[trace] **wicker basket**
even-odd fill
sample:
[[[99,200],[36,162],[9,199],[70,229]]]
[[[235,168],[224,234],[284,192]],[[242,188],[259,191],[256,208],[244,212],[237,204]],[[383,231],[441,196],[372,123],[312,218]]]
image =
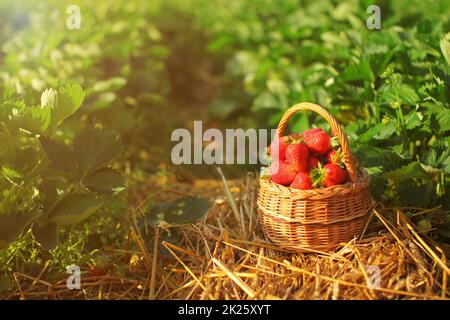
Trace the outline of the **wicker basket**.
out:
[[[259,217],[268,238],[281,247],[290,251],[333,251],[343,242],[347,242],[362,232],[372,207],[372,202],[370,192],[370,177],[365,169],[358,169],[356,160],[351,154],[346,136],[334,117],[322,107],[316,104],[305,102],[293,106],[284,114],[277,128],[277,135],[282,136],[289,120],[296,112],[305,110],[314,111],[323,117],[331,126],[332,132],[339,140],[344,155],[344,160],[350,179],[346,184],[319,189],[305,190],[294,189],[276,184],[267,179],[260,179],[260,188],[257,202]]]

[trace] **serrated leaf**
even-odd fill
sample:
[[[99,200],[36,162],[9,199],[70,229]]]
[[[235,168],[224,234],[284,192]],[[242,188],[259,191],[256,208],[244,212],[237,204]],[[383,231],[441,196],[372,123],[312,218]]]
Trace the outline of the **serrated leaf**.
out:
[[[37,134],[44,133],[50,125],[51,117],[51,110],[47,108],[43,108],[39,106],[27,107],[25,106],[16,112],[18,113],[13,113],[14,117],[14,121],[19,128],[23,129],[32,133]]]
[[[381,94],[381,102],[388,104],[393,104],[398,102],[403,104],[410,105],[414,105],[419,101],[419,97],[413,88],[405,84],[400,84],[400,85],[384,87]]]
[[[26,212],[17,213],[5,214],[0,215],[0,249],[4,248],[9,244],[17,239],[24,231],[27,226],[32,222],[35,217],[34,215]]]
[[[440,141],[432,146],[425,154],[423,158],[423,162],[434,168],[443,169],[446,173],[450,173],[450,149],[448,145],[445,141]]]
[[[393,135],[396,130],[396,125],[392,122],[386,123],[388,124],[379,123],[373,126],[372,126],[358,138],[358,142],[362,143],[371,141],[373,139],[379,140],[383,140],[387,139]]]
[[[31,230],[33,235],[34,240],[40,244],[43,249],[47,250],[51,250],[55,249],[58,243],[57,224],[53,223],[48,224],[43,226],[39,226],[38,223],[34,223]]]
[[[450,33],[447,33],[445,37],[444,38],[440,40],[440,47],[443,55],[448,64],[450,65]]]
[[[31,171],[39,160],[41,156],[41,151],[33,145],[29,147],[24,147],[16,149],[14,153],[14,160],[10,160],[10,164],[18,171],[22,173],[26,178],[30,178],[34,176],[31,174],[26,174],[24,173]]]
[[[421,164],[423,169],[427,172],[432,175],[436,175],[442,173],[442,170],[426,164]]]
[[[77,172],[77,164],[74,153],[71,147],[67,146],[62,143],[54,141],[44,137],[41,137],[39,140],[44,151],[51,163],[55,168],[75,175]]]
[[[365,168],[375,168],[374,170],[376,171],[383,166],[384,158],[384,150],[364,143],[365,144],[358,145],[356,149],[354,150],[354,154],[361,163]]]
[[[442,106],[435,105],[428,108],[434,115],[439,127],[437,128],[439,132],[444,133],[442,132],[450,131],[450,109],[448,109]]]
[[[73,149],[76,157],[81,177],[84,177],[117,158],[122,153],[122,146],[117,136],[113,132],[99,129],[84,129],[75,137]]]
[[[80,107],[85,97],[85,93],[78,83],[74,83],[59,89],[54,107],[52,110],[52,125],[55,127],[59,125],[63,121],[77,111]]]
[[[119,172],[110,168],[106,168],[95,172],[88,176],[83,180],[83,184],[92,191],[110,195],[114,194],[123,190],[125,186],[125,180],[123,175]]]
[[[152,207],[148,215],[144,221],[150,225],[158,225],[164,222],[170,224],[174,224],[179,225],[183,224],[194,223],[205,215],[209,209],[211,205],[209,201],[203,198],[193,197],[183,197],[171,202],[165,202],[157,204]]]
[[[40,194],[42,194],[43,198],[42,203],[41,201],[43,211],[46,216],[49,214],[50,210],[56,202],[58,199],[58,195],[57,191],[58,185],[57,181],[60,181],[58,180],[43,180],[39,187],[38,187]]]
[[[3,132],[9,136],[15,136],[19,129],[15,120],[16,117],[20,111],[27,107],[23,101],[18,101],[8,100],[3,102],[0,106],[0,131]]]
[[[45,91],[41,94],[41,107],[53,109],[55,107],[57,95],[57,91],[51,88],[50,89],[43,90]]]
[[[368,60],[364,60],[358,63],[349,65],[344,71],[342,75],[342,79],[345,81],[351,81],[360,80],[372,82],[374,80],[374,76],[369,62]]]
[[[91,215],[102,205],[102,200],[91,194],[79,194],[75,193],[73,194],[68,194],[54,206],[49,215],[48,220],[49,223],[55,223],[62,226],[67,225],[75,224],[80,222],[86,219]]]
[[[418,113],[415,111],[411,111],[413,112],[408,113],[405,117],[406,128],[409,130],[413,129],[420,125],[421,125],[421,121],[418,116]]]
[[[424,170],[419,162],[411,162],[411,163],[398,169],[385,173],[381,175],[384,179],[389,179],[393,180],[398,183],[407,180],[416,178],[419,179],[424,179],[426,180],[432,177]]]

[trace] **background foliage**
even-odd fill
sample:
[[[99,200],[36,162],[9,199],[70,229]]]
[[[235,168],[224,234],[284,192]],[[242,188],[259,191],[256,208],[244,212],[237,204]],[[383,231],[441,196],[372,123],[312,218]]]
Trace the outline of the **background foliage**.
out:
[[[224,76],[242,83],[244,92],[252,97],[250,108],[257,125],[275,127],[281,116],[287,108],[300,101],[313,101],[325,106],[345,125],[355,154],[373,176],[375,184],[373,190],[378,198],[395,199],[398,203],[430,206],[441,202],[448,207],[448,176],[450,168],[449,133],[450,128],[449,89],[450,60],[449,51],[450,42],[449,21],[450,3],[442,1],[389,1],[376,2],[381,7],[382,30],[370,30],[366,27],[367,9],[372,1],[283,1],[282,5],[277,1],[237,1],[230,5],[225,1],[193,1],[192,10],[212,36],[209,48],[214,54],[226,52],[230,55]],[[295,132],[313,125],[324,125],[315,115],[302,114],[292,128]],[[225,95],[223,99],[229,99],[233,110],[248,108],[236,99]]]

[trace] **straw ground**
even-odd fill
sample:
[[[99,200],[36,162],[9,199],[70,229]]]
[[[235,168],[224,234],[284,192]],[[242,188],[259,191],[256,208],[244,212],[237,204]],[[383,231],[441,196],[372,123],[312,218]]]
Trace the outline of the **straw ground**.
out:
[[[66,286],[66,275],[61,275],[60,280],[52,283],[40,279],[45,272],[45,265],[38,277],[15,273],[17,290],[6,298],[28,299],[38,298],[51,299],[446,299],[450,296],[447,281],[450,272],[447,260],[449,251],[447,245],[435,243],[413,225],[409,218],[439,213],[440,209],[392,208],[377,204],[362,237],[342,244],[339,250],[333,253],[317,252],[292,254],[271,244],[265,236],[259,223],[256,208],[258,181],[251,173],[243,180],[228,181],[222,176],[222,180],[195,180],[194,185],[180,183],[164,196],[174,198],[182,194],[206,195],[214,203],[205,217],[196,224],[177,226],[162,225],[146,231],[138,228],[133,223],[126,235],[128,244],[125,248],[105,248],[104,250],[116,258],[99,273],[82,273],[82,290],[68,290]],[[139,217],[143,205],[152,195],[148,188],[130,209],[131,221]],[[379,270],[380,280],[377,284],[374,269]]]

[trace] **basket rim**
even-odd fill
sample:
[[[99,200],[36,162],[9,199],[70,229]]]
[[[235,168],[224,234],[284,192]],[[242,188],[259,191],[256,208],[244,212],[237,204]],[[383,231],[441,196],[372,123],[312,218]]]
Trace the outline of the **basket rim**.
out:
[[[305,190],[297,189],[277,184],[271,181],[270,178],[264,177],[259,177],[260,186],[270,190],[271,191],[282,193],[293,197],[304,198],[317,197],[315,196],[324,197],[331,196],[340,194],[344,193],[348,193],[366,188],[370,185],[370,176],[365,168],[359,168],[357,177],[357,181],[350,181],[344,184],[337,185],[329,187],[315,189]]]

